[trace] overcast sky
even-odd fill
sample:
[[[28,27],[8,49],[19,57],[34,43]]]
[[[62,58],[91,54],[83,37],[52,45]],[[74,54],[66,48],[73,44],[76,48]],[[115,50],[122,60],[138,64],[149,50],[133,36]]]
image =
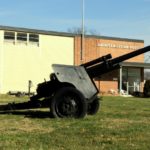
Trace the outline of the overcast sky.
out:
[[[85,0],[85,26],[87,30],[94,30],[101,35],[116,37],[128,38],[141,39],[145,41],[145,46],[150,44],[150,0]],[[82,0],[0,0],[1,5],[0,6],[0,25],[29,28],[45,30],[56,31],[61,31],[66,32],[70,29],[76,27],[81,27],[82,13]]]

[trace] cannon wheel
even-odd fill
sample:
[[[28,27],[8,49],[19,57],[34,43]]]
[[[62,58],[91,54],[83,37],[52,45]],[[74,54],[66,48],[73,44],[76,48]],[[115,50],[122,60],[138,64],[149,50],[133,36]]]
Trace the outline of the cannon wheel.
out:
[[[59,89],[55,94],[51,101],[50,106],[50,110],[52,117],[57,118],[59,117],[62,118],[68,117],[73,118],[84,118],[87,112],[87,104],[86,100],[81,92],[76,89],[77,88],[69,87],[64,87],[60,89]]]
[[[100,106],[100,102],[99,98],[96,97],[92,102],[88,104],[88,108],[87,113],[90,115],[95,115],[98,111]]]

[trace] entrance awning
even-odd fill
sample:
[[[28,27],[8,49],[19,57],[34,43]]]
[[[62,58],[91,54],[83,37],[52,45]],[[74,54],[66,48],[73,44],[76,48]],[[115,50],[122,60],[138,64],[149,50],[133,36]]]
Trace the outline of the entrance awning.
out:
[[[122,62],[121,61],[120,66],[133,67],[138,67],[146,69],[150,69],[150,63],[146,63],[132,62]]]

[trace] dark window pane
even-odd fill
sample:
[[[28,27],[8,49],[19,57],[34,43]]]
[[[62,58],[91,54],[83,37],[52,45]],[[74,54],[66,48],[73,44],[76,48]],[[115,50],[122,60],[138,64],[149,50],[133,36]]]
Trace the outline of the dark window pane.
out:
[[[29,34],[29,41],[32,42],[39,42],[39,35],[35,34]]]
[[[17,40],[23,41],[27,41],[27,33],[17,33]]]
[[[15,32],[4,32],[4,39],[7,40],[15,40]]]

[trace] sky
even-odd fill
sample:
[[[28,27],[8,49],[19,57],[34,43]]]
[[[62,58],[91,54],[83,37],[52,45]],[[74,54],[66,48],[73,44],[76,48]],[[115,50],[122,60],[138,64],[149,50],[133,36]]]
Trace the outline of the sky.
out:
[[[86,30],[93,31],[103,36],[119,37],[123,38],[127,38],[140,39],[145,41],[145,46],[150,45],[150,0],[85,0],[84,19],[84,23]],[[71,29],[81,27],[82,21],[82,0],[0,0],[1,5],[0,6],[0,25],[18,27],[23,27],[27,28],[44,30],[53,31],[67,32]],[[150,58],[148,54],[146,59]]]

